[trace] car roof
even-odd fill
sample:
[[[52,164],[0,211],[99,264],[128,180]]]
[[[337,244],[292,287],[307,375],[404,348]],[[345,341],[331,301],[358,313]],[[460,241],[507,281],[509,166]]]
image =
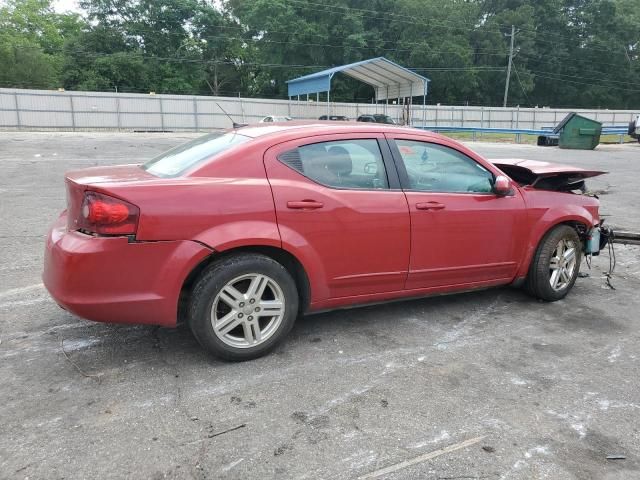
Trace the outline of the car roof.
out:
[[[276,122],[268,124],[256,124],[229,130],[245,136],[253,138],[270,139],[275,141],[281,138],[290,138],[293,136],[306,137],[304,136],[357,133],[403,133],[417,135],[423,134],[425,137],[440,138],[439,134],[419,129],[394,125],[373,123],[355,122],[343,122],[336,124],[327,122],[307,121],[290,121],[288,122]]]

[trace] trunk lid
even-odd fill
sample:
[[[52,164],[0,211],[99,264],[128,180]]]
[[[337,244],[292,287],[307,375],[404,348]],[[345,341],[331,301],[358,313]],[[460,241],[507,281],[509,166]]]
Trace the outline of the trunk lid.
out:
[[[85,185],[111,183],[136,182],[159,178],[152,175],[145,170],[138,164],[129,164],[127,165],[105,166],[87,168],[79,170],[71,171],[66,174],[67,180],[72,181],[75,183]]]

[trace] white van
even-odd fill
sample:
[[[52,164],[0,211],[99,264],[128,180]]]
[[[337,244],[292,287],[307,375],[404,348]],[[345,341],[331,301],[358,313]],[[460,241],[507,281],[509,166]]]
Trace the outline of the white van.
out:
[[[629,124],[628,135],[636,139],[640,142],[640,115],[638,115],[635,119],[635,120],[630,122]]]

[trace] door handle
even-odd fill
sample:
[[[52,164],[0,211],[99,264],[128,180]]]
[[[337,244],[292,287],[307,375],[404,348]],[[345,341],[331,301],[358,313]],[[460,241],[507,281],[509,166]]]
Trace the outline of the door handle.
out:
[[[287,201],[287,208],[292,209],[314,210],[324,207],[324,203],[311,200],[305,200],[301,201]]]
[[[445,205],[441,203],[430,201],[432,202],[427,202],[417,203],[416,205],[416,209],[419,210],[441,210],[445,208]]]

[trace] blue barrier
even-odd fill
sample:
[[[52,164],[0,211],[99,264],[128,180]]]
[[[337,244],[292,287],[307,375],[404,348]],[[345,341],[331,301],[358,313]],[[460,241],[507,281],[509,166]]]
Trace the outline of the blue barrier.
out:
[[[476,127],[441,126],[417,126],[416,128],[435,132],[444,131],[474,132],[483,133],[500,133],[534,135],[550,135],[554,127],[541,127],[541,129],[518,129],[498,128]],[[611,126],[602,126],[602,134],[619,134],[626,135],[628,130],[627,127]]]
[[[436,132],[471,132],[475,141],[477,133],[492,133],[513,134],[517,143],[520,143],[521,135],[527,135],[544,136],[553,138],[557,138],[560,134],[553,134],[554,127],[542,127],[539,129],[520,129],[498,128],[476,127],[440,126],[416,126],[415,128]],[[623,143],[624,137],[628,132],[627,127],[617,126],[602,126],[602,135],[619,135],[619,143]]]

